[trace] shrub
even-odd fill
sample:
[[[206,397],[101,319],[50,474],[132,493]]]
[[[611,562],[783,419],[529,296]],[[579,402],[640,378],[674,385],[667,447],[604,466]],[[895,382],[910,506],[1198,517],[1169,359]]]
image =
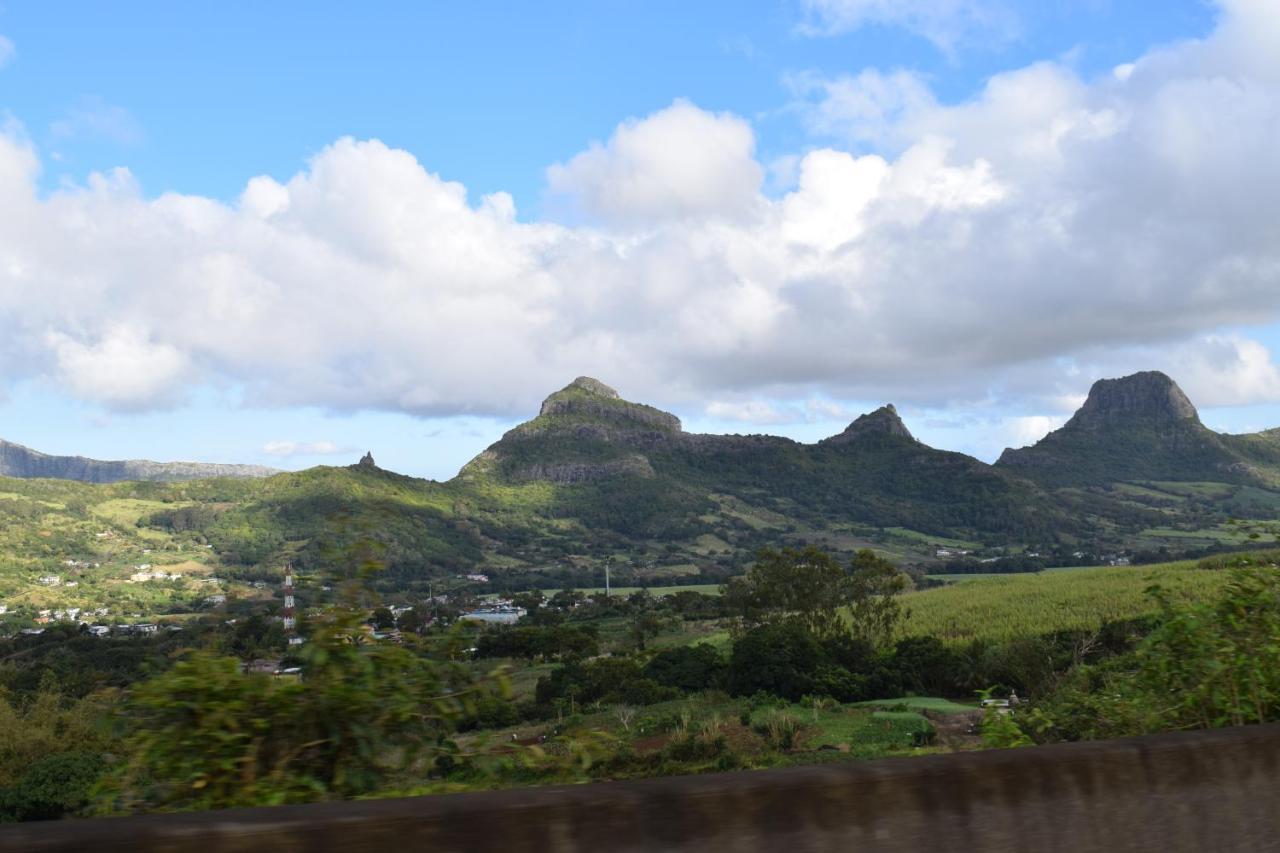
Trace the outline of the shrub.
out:
[[[707,689],[724,688],[728,668],[716,649],[705,643],[692,646],[684,646],[665,650],[654,656],[644,668],[644,674],[659,684],[689,692]]]
[[[9,821],[49,820],[81,814],[89,806],[91,790],[106,768],[106,763],[102,756],[95,753],[78,751],[52,755],[39,760],[28,769],[16,786],[0,793],[0,822]]]
[[[757,732],[766,738],[769,744],[777,749],[784,750],[792,749],[802,728],[802,723],[796,716],[787,711],[775,711],[771,712],[755,727]]]
[[[825,657],[822,647],[814,637],[799,624],[785,622],[759,627],[747,632],[734,643],[729,665],[729,692],[734,695],[750,695],[762,691],[781,697],[794,700],[814,691],[814,678]]]

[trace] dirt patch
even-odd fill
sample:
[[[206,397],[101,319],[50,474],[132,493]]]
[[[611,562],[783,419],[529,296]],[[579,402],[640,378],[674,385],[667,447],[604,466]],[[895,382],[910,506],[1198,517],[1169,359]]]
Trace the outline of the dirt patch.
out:
[[[925,710],[924,715],[936,730],[936,744],[951,750],[975,749],[981,746],[980,726],[984,713],[978,709],[963,713],[941,713]]]

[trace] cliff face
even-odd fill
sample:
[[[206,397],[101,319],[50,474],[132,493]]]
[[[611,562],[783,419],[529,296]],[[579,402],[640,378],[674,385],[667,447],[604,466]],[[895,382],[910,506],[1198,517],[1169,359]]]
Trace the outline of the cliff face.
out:
[[[1157,371],[1146,371],[1122,378],[1099,380],[1093,385],[1085,402],[1063,429],[1098,430],[1137,424],[1176,426],[1200,424],[1197,410],[1179,386],[1169,376]]]
[[[223,477],[265,477],[279,472],[262,466],[181,462],[161,463],[143,460],[102,461],[75,456],[54,456],[38,452],[23,446],[0,440],[0,476],[20,478],[42,478],[74,480],[92,483],[110,483],[126,481],[159,481],[166,482]]]

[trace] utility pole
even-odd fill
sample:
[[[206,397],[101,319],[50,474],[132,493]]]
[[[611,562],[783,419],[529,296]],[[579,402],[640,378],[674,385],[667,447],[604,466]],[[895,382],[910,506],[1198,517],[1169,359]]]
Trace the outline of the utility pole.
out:
[[[612,560],[612,556],[605,558],[606,586],[606,598],[609,598],[611,594],[611,576],[610,572]]]

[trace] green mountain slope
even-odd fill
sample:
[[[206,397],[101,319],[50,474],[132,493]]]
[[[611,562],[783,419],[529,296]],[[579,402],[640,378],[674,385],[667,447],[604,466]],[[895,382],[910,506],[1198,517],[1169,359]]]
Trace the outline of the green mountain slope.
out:
[[[1073,526],[1034,486],[966,456],[933,449],[913,439],[891,405],[860,418],[839,435],[812,446],[773,436],[703,435],[684,433],[676,417],[623,399],[600,382],[583,377],[547,399],[538,418],[513,430],[464,469],[458,480],[469,484],[542,482],[556,486],[557,512],[627,536],[687,535],[696,531],[700,518],[715,509],[717,496],[729,496],[742,504],[807,525],[859,525],[871,528],[903,527],[942,537],[993,539],[1038,539]]]

